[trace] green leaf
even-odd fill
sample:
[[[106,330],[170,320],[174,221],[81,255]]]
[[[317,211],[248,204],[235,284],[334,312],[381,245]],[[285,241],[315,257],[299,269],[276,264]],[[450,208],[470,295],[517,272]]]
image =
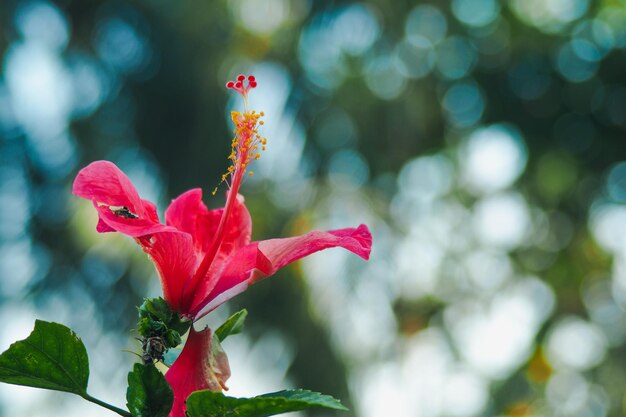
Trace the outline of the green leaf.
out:
[[[13,343],[5,352],[0,355],[0,382],[54,390],[77,394],[86,400],[108,409],[124,417],[131,417],[130,413],[90,396],[86,391],[89,377],[89,366],[87,353],[84,345],[75,333],[65,326],[57,323],[36,320],[34,329],[28,337],[24,340]]]
[[[183,349],[179,348],[171,348],[166,351],[164,355],[163,362],[166,366],[171,367],[176,360],[180,355]]]
[[[89,375],[89,366],[87,352],[82,342],[73,331],[61,324],[36,320],[33,332],[24,340],[16,342],[10,346],[8,350],[0,355],[0,382],[68,392],[83,396],[88,396],[86,392]]]
[[[137,363],[128,375],[127,406],[133,417],[167,417],[172,407],[174,397],[170,386],[160,371],[153,364],[145,365]]]
[[[338,410],[348,410],[339,401],[330,396],[305,390],[289,390],[266,394],[251,398],[236,398],[224,396],[222,393],[206,390],[192,393],[186,400],[188,416],[193,417],[209,417],[222,416],[245,417],[262,417],[312,408],[326,408]]]
[[[224,340],[228,336],[236,334],[241,333],[248,313],[246,309],[242,309],[228,318],[215,332],[220,342]]]

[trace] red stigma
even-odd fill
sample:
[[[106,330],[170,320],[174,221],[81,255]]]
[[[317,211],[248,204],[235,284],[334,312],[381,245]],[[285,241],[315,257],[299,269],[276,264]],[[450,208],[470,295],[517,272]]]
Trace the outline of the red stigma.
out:
[[[251,75],[247,76],[241,74],[237,76],[236,81],[228,81],[226,84],[226,88],[234,90],[243,96],[246,97],[250,89],[257,88],[257,82],[255,76]]]

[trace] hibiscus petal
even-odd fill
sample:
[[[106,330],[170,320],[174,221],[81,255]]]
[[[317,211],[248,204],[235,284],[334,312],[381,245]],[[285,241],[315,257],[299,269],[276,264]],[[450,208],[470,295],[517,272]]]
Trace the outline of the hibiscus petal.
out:
[[[133,213],[141,217],[146,214],[144,210],[142,202],[135,188],[129,178],[114,164],[108,161],[95,161],[79,171],[74,181],[72,191],[77,196],[87,199],[109,206],[122,207],[126,207]]]
[[[236,199],[230,216],[224,228],[222,241],[218,251],[204,277],[197,277],[197,282],[193,283],[188,289],[188,295],[191,296],[196,300],[201,300],[212,291],[217,284],[226,263],[232,254],[249,244],[251,236],[251,232],[252,222],[250,214],[245,205],[243,196],[238,194]],[[208,245],[205,245],[205,252],[208,251]],[[209,240],[208,235],[204,240]]]
[[[199,187],[188,191],[182,194],[171,202],[165,213],[166,224],[188,233],[192,236],[195,248],[198,252],[202,252],[203,242],[205,236],[213,236],[219,222],[220,215],[214,210],[210,212],[202,201],[202,191]]]
[[[119,215],[112,211],[110,207],[106,206],[98,206],[97,203],[93,203],[99,215],[99,220],[96,230],[101,233],[115,231],[119,232],[131,237],[140,237],[160,232],[171,231],[175,231],[174,228],[155,222],[151,219],[149,214],[147,214],[148,218],[130,218]]]
[[[273,239],[253,243],[239,250],[232,255],[219,275],[219,280],[215,286],[208,295],[197,293],[191,311],[196,320],[202,317],[226,301],[245,290],[247,286],[262,278],[273,274],[282,267],[301,258],[318,251],[335,247],[342,247],[367,260],[370,254],[372,241],[371,233],[365,224],[355,228],[350,228],[328,231],[314,231],[302,236],[280,239]]]
[[[182,231],[189,233],[193,236],[194,244],[199,252],[206,253],[213,242],[224,209],[208,210],[202,200],[202,190],[198,188],[187,191],[172,201],[166,212],[166,224],[173,226]],[[228,222],[224,230],[224,235],[217,258],[223,258],[235,250],[250,243],[252,222],[249,212],[245,206],[243,197],[238,195]]]
[[[96,227],[97,232],[100,233],[115,232],[116,230],[110,226],[104,221],[103,221],[101,217],[100,216],[97,224]]]
[[[195,331],[192,326],[187,340],[180,355],[168,371],[165,376],[174,393],[174,404],[168,417],[185,417],[185,401],[190,394],[195,391],[209,389],[220,393],[225,387],[225,382],[230,376],[230,370],[227,357],[209,328],[199,332]]]
[[[164,297],[168,304],[173,310],[186,315],[188,311],[181,311],[182,306],[189,303],[183,303],[182,296],[184,284],[192,277],[198,262],[194,250],[192,240],[190,235],[183,232],[175,231],[173,232],[163,232],[139,239],[139,242],[142,246],[144,250],[152,259],[158,271],[162,285]]]
[[[199,284],[197,289],[194,294],[194,300],[191,309],[191,315],[198,319],[240,293],[246,290],[250,282],[253,282],[254,278],[258,276],[267,276],[272,274],[274,270],[272,264],[258,248],[258,242],[255,242],[240,249],[230,257],[223,270],[216,272],[214,275],[208,274],[213,280],[207,279]],[[231,285],[227,285],[221,284],[227,282]],[[206,281],[213,282],[207,285]]]
[[[224,235],[219,252],[224,255],[228,255],[240,248],[250,243],[251,239],[252,225],[252,220],[249,212],[245,204],[244,196],[237,194],[232,211],[224,229]]]
[[[203,215],[208,211],[202,200],[202,191],[199,187],[187,191],[173,200],[165,212],[165,216],[166,224],[173,226],[180,230],[188,233],[195,237],[197,226],[197,219],[199,215]]]
[[[237,194],[229,217],[222,230],[219,249],[208,266],[208,271],[202,276],[198,275],[188,283],[184,290],[184,299],[190,303],[182,307],[191,310],[193,300],[205,298],[216,284],[219,273],[224,267],[224,263],[234,251],[250,243],[252,222],[251,217],[244,203],[244,198]],[[202,201],[202,190],[194,189],[183,194],[174,200],[166,211],[166,220],[167,224],[189,233],[193,236],[194,246],[200,258],[206,256],[216,239],[219,239],[218,232],[219,226],[224,209],[207,210]],[[211,279],[206,277],[215,277]]]
[[[156,205],[151,202],[147,200],[145,200],[141,199],[142,203],[144,207],[146,215],[145,218],[155,223],[159,223],[160,222],[157,211]]]
[[[113,163],[106,161],[96,161],[79,171],[73,185],[73,193],[80,197],[91,200],[98,211],[99,219],[96,229],[99,233],[117,231],[133,237],[137,237],[168,230],[173,229],[160,224],[155,205],[147,200],[142,200],[128,177]]]
[[[259,250],[273,263],[274,271],[292,262],[315,252],[325,249],[340,246],[356,254],[367,261],[370,254],[372,242],[372,236],[367,226],[362,224],[356,228],[350,228],[328,231],[313,231],[301,236],[281,239],[272,239],[259,242]]]

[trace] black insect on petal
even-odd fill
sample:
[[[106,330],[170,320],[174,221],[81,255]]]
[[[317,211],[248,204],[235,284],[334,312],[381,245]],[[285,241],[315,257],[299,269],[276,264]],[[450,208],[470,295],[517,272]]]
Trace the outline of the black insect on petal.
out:
[[[135,219],[140,217],[133,213],[125,206],[119,207],[110,206],[109,208],[115,215],[128,219]]]

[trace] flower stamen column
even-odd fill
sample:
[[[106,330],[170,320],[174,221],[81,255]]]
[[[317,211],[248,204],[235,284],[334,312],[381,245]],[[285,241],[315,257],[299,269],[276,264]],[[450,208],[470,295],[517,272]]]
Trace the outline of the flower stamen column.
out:
[[[249,164],[260,157],[260,150],[266,150],[267,138],[262,138],[258,131],[258,126],[263,124],[262,118],[264,113],[257,113],[248,109],[248,95],[251,89],[256,88],[257,82],[254,76],[250,75],[247,78],[243,75],[239,75],[236,81],[229,81],[225,86],[239,93],[244,98],[244,113],[233,111],[230,116],[235,125],[234,136],[231,144],[232,148],[229,158],[232,162],[227,171],[222,177],[222,182],[229,183],[229,190],[226,203],[212,244],[197,269],[192,278],[183,289],[183,299],[192,299],[188,296],[194,293],[198,284],[207,274],[213,262],[223,240],[225,228],[229,219],[243,179],[246,174],[253,175],[253,171],[247,171]]]

